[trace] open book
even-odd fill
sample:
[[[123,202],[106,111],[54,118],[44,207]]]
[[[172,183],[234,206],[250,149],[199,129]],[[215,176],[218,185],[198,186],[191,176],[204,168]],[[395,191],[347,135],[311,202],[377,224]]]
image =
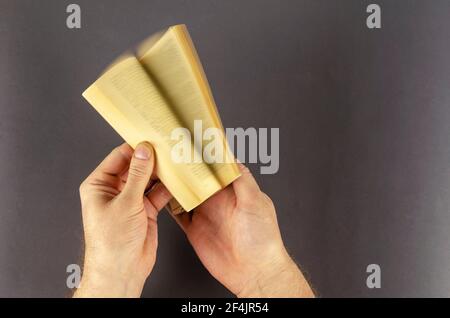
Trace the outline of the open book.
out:
[[[88,101],[133,149],[141,142],[148,141],[154,146],[156,158],[156,174],[177,201],[171,201],[171,207],[174,212],[190,211],[214,194],[234,181],[240,174],[233,155],[230,151],[223,131],[223,127],[208,83],[199,59],[185,25],[176,25],[152,37],[139,46],[136,54],[126,54],[106,70],[102,76],[82,94]],[[215,137],[214,143],[222,146],[221,152],[223,160],[215,162],[208,160],[194,160],[199,158],[204,159],[203,148],[209,141],[192,137],[212,127],[221,133]],[[175,158],[177,148],[182,138],[174,136],[174,131],[180,128],[187,131],[192,152],[188,156],[188,160],[181,161]],[[197,124],[201,121],[202,131],[198,132]]]

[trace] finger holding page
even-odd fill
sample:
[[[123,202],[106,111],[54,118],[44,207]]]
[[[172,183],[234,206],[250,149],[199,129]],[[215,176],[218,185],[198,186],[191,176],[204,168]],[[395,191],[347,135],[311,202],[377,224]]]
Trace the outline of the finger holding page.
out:
[[[127,169],[129,164],[132,152],[131,147],[126,144],[122,144],[122,145],[115,148],[98,166],[86,179],[83,184],[91,186],[92,185],[97,185],[101,184],[109,186],[115,189],[120,191],[122,186],[121,185],[120,174]]]
[[[130,162],[133,150],[128,144],[125,143],[112,150],[110,154],[103,160],[93,172],[92,175],[97,174],[106,174],[116,176],[122,173],[127,167]]]
[[[172,195],[162,183],[157,183],[147,196],[148,199],[156,211],[159,211],[166,206],[171,199],[172,199]]]

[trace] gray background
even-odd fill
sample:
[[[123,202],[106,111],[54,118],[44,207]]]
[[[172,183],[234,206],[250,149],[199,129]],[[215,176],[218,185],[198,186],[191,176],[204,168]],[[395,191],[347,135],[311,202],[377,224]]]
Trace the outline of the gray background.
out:
[[[172,24],[186,23],[198,49],[226,127],[280,127],[280,171],[277,175],[256,176],[261,186],[276,203],[281,230],[288,249],[307,274],[321,296],[450,296],[450,144],[450,58],[450,1],[375,1],[382,6],[382,30],[368,30],[365,24],[367,1],[298,1],[224,1],[78,1],[82,9],[82,30],[70,30],[65,27],[67,1],[32,1],[0,0],[0,296],[66,296],[66,265],[80,261],[82,233],[78,187],[82,180],[121,139],[81,97],[81,93],[115,57],[152,33]],[[166,213],[159,217],[160,244],[157,263],[144,291],[143,296],[231,296],[200,264],[182,233]],[[378,263],[382,269],[382,289],[370,290],[365,286],[366,265]]]

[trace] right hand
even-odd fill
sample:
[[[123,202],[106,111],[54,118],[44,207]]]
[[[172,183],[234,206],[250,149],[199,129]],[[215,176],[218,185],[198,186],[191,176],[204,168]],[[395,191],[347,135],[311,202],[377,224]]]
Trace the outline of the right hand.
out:
[[[270,198],[260,190],[258,185],[246,166],[240,165],[242,175],[229,186],[210,198],[192,212],[174,216],[186,234],[188,239],[204,265],[213,276],[234,294],[239,297],[313,297],[314,294],[300,271],[288,254],[284,246],[279,229],[274,206]]]

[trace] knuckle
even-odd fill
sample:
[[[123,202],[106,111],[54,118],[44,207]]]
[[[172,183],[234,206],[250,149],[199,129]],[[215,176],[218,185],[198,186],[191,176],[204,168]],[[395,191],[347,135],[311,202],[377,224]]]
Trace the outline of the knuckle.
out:
[[[275,209],[275,206],[272,200],[271,199],[266,193],[262,192],[261,192],[265,205],[271,209]]]
[[[109,153],[112,154],[120,153],[121,151],[120,152],[121,146],[117,146]]]
[[[243,202],[241,202],[241,206],[247,210],[261,210],[259,209],[275,210],[275,207],[273,202],[268,195],[261,191],[258,191],[251,195],[251,199],[246,200]]]
[[[85,181],[84,181],[80,184],[79,189],[79,193],[80,197],[82,197],[85,195],[87,188],[86,190],[87,186],[87,182]]]
[[[135,165],[130,165],[128,173],[129,177],[130,175],[137,178],[142,178],[146,176],[147,174],[147,170],[145,165],[137,164],[133,164]]]
[[[250,169],[246,166],[242,164],[239,164],[239,169],[240,167],[241,174],[246,175],[251,175],[251,173]]]

